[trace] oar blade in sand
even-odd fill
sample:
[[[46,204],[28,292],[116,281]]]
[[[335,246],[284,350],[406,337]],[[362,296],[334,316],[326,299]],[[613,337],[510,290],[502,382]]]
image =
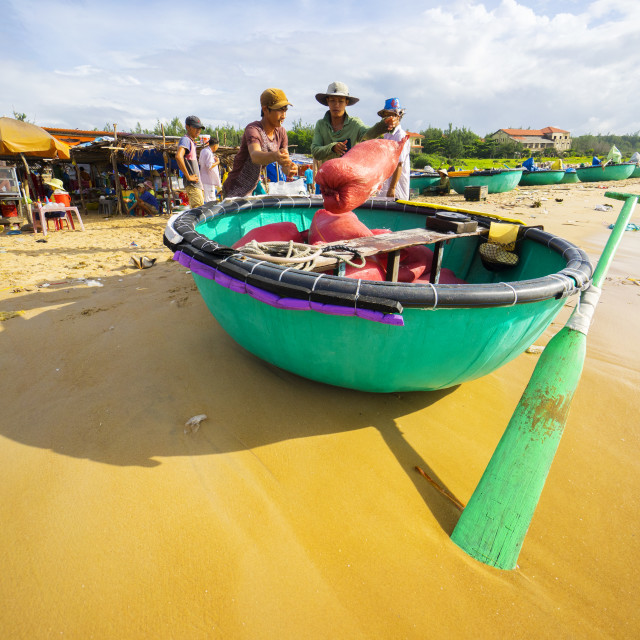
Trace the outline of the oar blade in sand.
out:
[[[523,543],[561,437],[574,393],[580,379],[586,351],[586,335],[600,295],[600,288],[638,199],[639,195],[607,192],[606,196],[625,201],[599,261],[590,288],[581,294],[580,301],[567,323],[551,340],[543,352],[515,411],[480,481],[453,531],[452,540],[468,554],[484,563],[502,569],[514,569]]]

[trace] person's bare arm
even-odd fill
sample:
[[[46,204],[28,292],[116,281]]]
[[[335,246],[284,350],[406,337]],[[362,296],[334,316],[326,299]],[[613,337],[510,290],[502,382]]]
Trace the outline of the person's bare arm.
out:
[[[188,172],[184,159],[186,151],[186,147],[179,147],[176,156],[176,161],[180,170],[181,170],[188,182],[197,182],[198,176],[195,175]]]
[[[273,162],[277,162],[283,167],[291,165],[291,163],[287,149],[280,149],[274,152],[262,152],[259,142],[253,142],[248,144],[249,153],[251,160],[254,164],[267,165]]]
[[[397,167],[391,177],[388,190],[386,195],[389,197],[395,198],[395,190],[401,174],[402,170],[402,163],[398,163]]]

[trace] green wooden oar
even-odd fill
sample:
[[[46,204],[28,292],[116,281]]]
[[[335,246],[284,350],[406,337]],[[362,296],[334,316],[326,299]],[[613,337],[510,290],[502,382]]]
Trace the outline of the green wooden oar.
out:
[[[510,421],[480,481],[463,512],[452,534],[452,540],[468,554],[486,564],[503,569],[514,569],[527,531],[560,440],[574,393],[580,378],[586,351],[586,335],[600,295],[600,288],[637,202],[639,195],[607,192],[605,196],[625,201],[595,270],[591,286],[581,294],[579,302],[567,323],[550,341],[542,353],[530,380]]]

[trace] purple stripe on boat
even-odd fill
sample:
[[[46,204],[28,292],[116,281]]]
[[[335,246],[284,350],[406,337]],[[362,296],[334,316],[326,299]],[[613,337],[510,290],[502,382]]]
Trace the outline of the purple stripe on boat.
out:
[[[189,267],[191,260],[191,258],[182,251],[179,250],[174,253],[173,259],[181,264],[182,266]]]
[[[277,302],[280,300],[281,296],[261,289],[252,285],[246,284],[246,292],[252,297],[259,301],[274,307],[277,306]]]
[[[363,309],[356,309],[356,316],[364,319],[379,322],[383,321],[384,314],[378,311]]]
[[[199,275],[208,279],[214,279],[216,271],[216,269],[208,265],[206,265],[194,259],[192,259],[190,266],[191,272]]]
[[[277,302],[276,307],[283,309],[294,310],[311,310],[311,302],[308,300],[297,299],[291,298],[282,298]]]
[[[397,326],[404,326],[404,319],[402,315],[398,314],[382,314],[382,318],[380,322],[384,324],[392,325]]]
[[[232,278],[218,270],[215,274],[214,278],[215,282],[219,284],[224,287],[229,288],[230,282]]]
[[[350,316],[355,315],[355,308],[335,305],[325,303],[321,303],[311,302],[311,309],[319,312],[331,315]]]
[[[363,309],[356,309],[356,315],[364,319],[397,326],[404,326],[404,320],[402,315],[398,314],[385,314],[378,311]]]
[[[280,309],[293,310],[311,310],[329,315],[350,316],[355,316],[363,319],[390,325],[404,326],[403,317],[399,314],[386,314],[376,311],[323,303],[311,302],[307,300],[280,297],[276,294],[266,291],[225,274],[220,271],[193,258],[181,251],[175,251],[173,258],[182,265],[190,269],[193,273],[214,281],[218,284],[235,292],[249,295],[258,301]]]
[[[228,288],[233,291],[239,293],[246,294],[247,292],[245,283],[241,281],[234,278],[230,278],[230,282]]]

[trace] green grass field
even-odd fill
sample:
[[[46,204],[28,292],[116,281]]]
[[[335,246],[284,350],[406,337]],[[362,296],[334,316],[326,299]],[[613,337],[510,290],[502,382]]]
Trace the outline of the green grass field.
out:
[[[480,169],[501,168],[509,167],[514,168],[523,162],[527,158],[515,159],[511,158],[495,159],[466,158],[459,159],[454,162],[455,169],[472,169],[476,168]],[[565,166],[573,166],[582,164],[582,163],[590,165],[592,160],[592,156],[573,156],[564,158],[562,160]],[[448,168],[447,162],[434,156],[431,156],[431,166],[435,169],[443,168]],[[557,158],[543,158],[535,160],[537,165],[547,161],[553,162]]]

